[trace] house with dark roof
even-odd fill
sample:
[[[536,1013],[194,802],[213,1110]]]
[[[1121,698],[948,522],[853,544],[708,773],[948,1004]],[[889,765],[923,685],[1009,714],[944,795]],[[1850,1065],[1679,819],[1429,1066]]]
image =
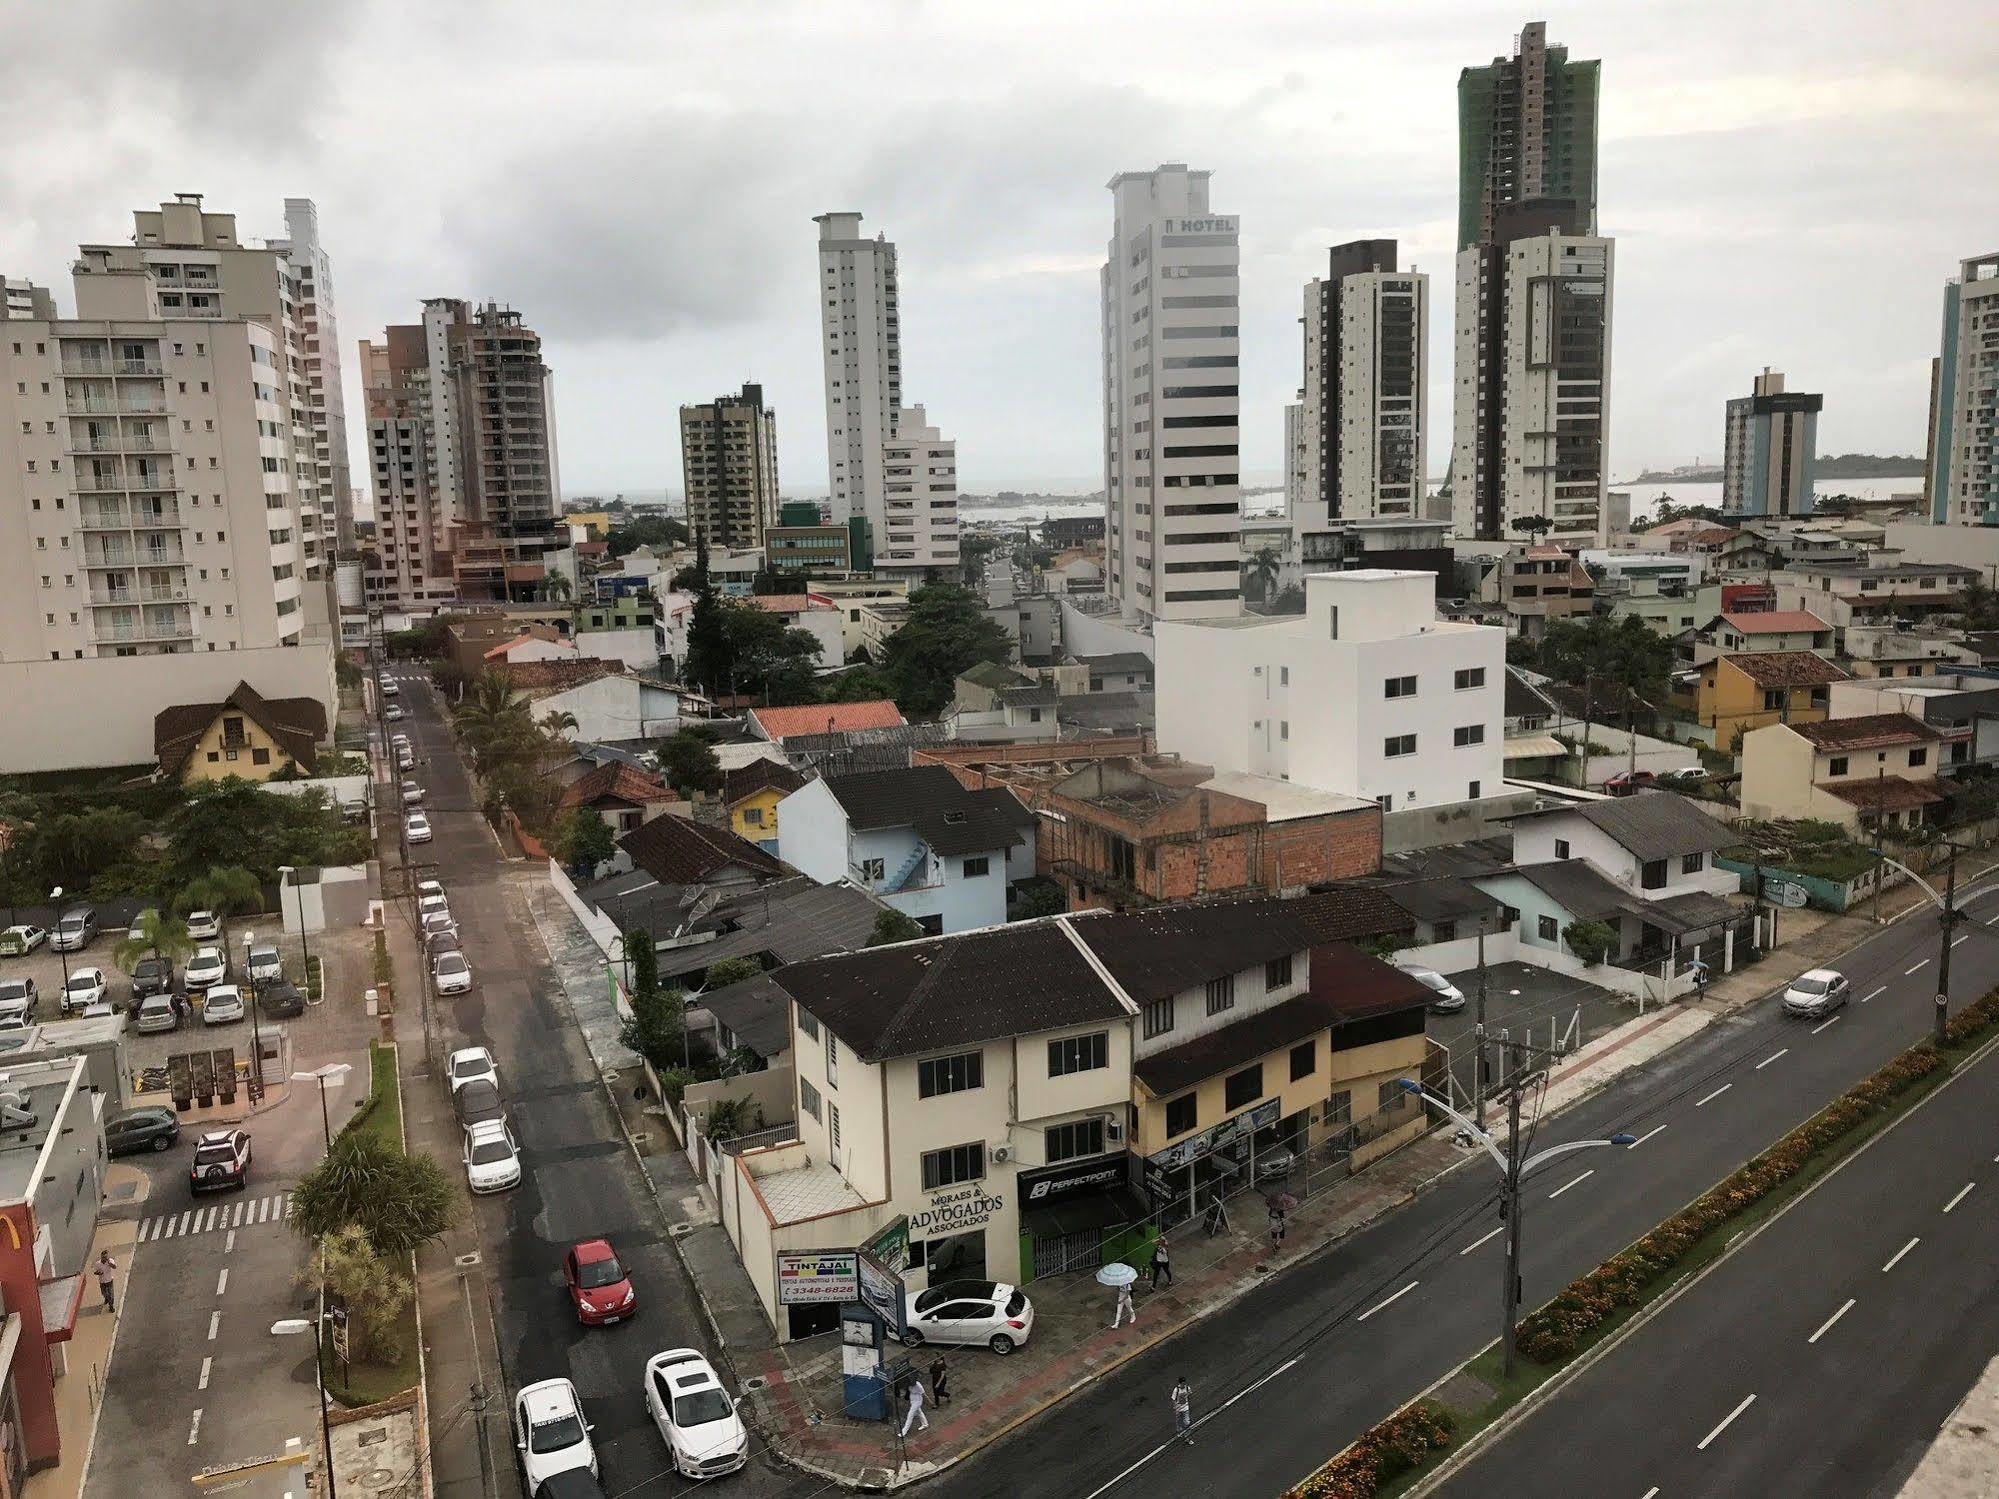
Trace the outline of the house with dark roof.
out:
[[[1723,655],[1704,661],[1697,670],[1693,705],[1698,723],[1714,731],[1714,744],[1725,751],[1734,748],[1737,737],[1768,724],[1817,721],[1828,715],[1830,685],[1848,680],[1849,674],[1824,656],[1806,649]]]
[[[1093,693],[1150,693],[1154,687],[1154,664],[1152,658],[1142,652],[1112,652],[1095,655],[1081,655],[1073,658],[1088,669],[1089,691]]]
[[[725,773],[721,793],[722,804],[729,813],[731,831],[774,855],[778,844],[778,805],[782,799],[805,784],[805,777],[786,763],[758,758]]]
[[[1833,821],[1855,835],[1870,834],[1877,823],[1891,828],[1921,825],[1946,799],[1936,777],[1948,750],[1942,732],[1909,713],[1887,712],[1798,724],[1772,724],[1747,734],[1742,741],[1741,807],[1745,816],[1762,819],[1793,818]]]
[[[161,710],[154,718],[154,748],[161,777],[185,784],[234,776],[262,782],[283,773],[311,776],[317,767],[317,746],[328,738],[327,710],[319,700],[310,697],[269,699],[241,680],[222,702],[176,705]]]
[[[723,886],[753,884],[784,874],[781,860],[729,830],[694,821],[687,817],[669,814],[646,821],[620,838],[617,844],[635,868],[663,884]]]
[[[1520,866],[1501,873],[1477,877],[1473,883],[1505,904],[1505,938],[1492,952],[1587,978],[1600,986],[1655,999],[1674,997],[1691,989],[1696,960],[1716,975],[1731,971],[1736,947],[1753,918],[1743,902],[1695,888],[1650,901],[1617,883],[1587,858],[1574,857]],[[1605,964],[1571,944],[1577,923],[1599,923],[1610,932]]]
[[[566,812],[581,808],[597,813],[615,833],[627,833],[662,815],[671,807],[684,804],[676,791],[655,775],[619,760],[607,760],[568,784],[557,797],[557,809]]]
[[[1663,899],[1692,891],[1729,895],[1740,887],[1737,875],[1713,868],[1712,854],[1742,841],[1741,836],[1690,799],[1659,788],[1626,796],[1545,807],[1512,819],[1515,861],[1523,866],[1573,858],[1586,858],[1615,883],[1646,900]]]
[[[780,801],[778,854],[790,866],[823,882],[850,879],[935,933],[954,933],[1005,922],[1007,887],[1034,872],[1034,820],[1009,789],[968,789],[943,765],[929,765],[825,776],[809,782]]]

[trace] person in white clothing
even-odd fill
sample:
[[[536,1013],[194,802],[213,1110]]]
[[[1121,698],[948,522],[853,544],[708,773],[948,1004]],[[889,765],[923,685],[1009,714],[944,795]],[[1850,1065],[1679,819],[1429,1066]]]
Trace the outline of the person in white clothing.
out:
[[[906,1437],[909,1433],[913,1423],[920,1423],[921,1429],[927,1431],[929,1424],[924,1411],[925,1386],[920,1378],[912,1379],[909,1392],[907,1411],[901,1430],[901,1436]]]
[[[1130,1284],[1118,1286],[1115,1314],[1112,1326],[1114,1331],[1128,1319],[1135,1326],[1136,1316]]]

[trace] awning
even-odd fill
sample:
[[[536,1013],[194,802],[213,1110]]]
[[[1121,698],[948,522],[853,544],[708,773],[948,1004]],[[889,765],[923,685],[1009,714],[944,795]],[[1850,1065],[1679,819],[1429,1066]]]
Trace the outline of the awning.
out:
[[[85,1275],[80,1273],[41,1282],[39,1286],[40,1301],[45,1340],[50,1343],[69,1341],[73,1335],[82,1299]]]
[[[1509,737],[1503,741],[1503,759],[1508,761],[1563,757],[1569,753],[1569,748],[1552,735],[1541,734]]]
[[[1698,936],[1734,925],[1746,915],[1746,908],[1741,904],[1707,892],[1694,891],[1656,901],[1644,902],[1633,908],[1644,919],[1673,935],[1683,938]]]

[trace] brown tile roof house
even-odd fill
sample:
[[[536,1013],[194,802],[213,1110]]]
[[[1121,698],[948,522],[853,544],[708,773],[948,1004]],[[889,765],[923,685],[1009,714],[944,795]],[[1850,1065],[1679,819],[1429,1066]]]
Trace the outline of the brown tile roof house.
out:
[[[598,658],[586,658],[577,660],[552,660],[511,663],[501,672],[507,684],[515,692],[534,693],[561,691],[619,672],[617,663]]]
[[[606,803],[619,804],[637,810],[654,803],[671,802],[680,800],[672,788],[628,764],[614,760],[596,767],[565,788],[558,801],[558,806],[565,809],[582,806],[601,807]]]
[[[783,794],[789,794],[805,784],[805,777],[785,763],[759,758],[725,773],[722,788],[722,804],[732,808],[744,799],[766,789],[774,789]]]
[[[241,680],[224,701],[214,703],[174,705],[156,714],[154,726],[155,751],[161,776],[176,777],[209,729],[224,712],[238,712],[258,726],[307,773],[316,767],[316,746],[329,736],[324,705],[310,697],[267,699]]]
[[[792,736],[826,734],[903,726],[906,721],[893,703],[885,699],[860,702],[751,709],[749,716],[757,732],[769,741],[781,743]]]
[[[697,823],[687,818],[669,814],[656,818],[618,839],[618,844],[637,866],[663,883],[682,885],[702,883],[735,866],[754,878],[780,875],[786,867],[776,858],[727,829]]]
[[[1825,685],[1850,680],[1850,673],[1812,651],[1780,651],[1732,655],[1725,657],[1733,667],[1758,685],[1769,688]]]
[[[1879,775],[1872,779],[1819,783],[1818,789],[1866,812],[1905,812],[1916,808],[1940,803],[1946,800],[1935,780],[1911,780],[1902,776]]]
[[[1750,613],[1724,613],[1721,617],[1729,626],[1746,635],[1758,634],[1824,632],[1830,630],[1831,626],[1807,610],[1770,610]]]
[[[1940,740],[1941,736],[1936,730],[1909,714],[1887,713],[1854,717],[1829,719],[1819,722],[1789,725],[1792,731],[1805,738],[1821,751],[1837,752],[1915,744]]]

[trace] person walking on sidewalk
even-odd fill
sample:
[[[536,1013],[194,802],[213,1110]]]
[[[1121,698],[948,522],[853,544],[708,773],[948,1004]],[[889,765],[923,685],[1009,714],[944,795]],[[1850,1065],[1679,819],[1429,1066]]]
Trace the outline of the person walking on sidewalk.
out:
[[[108,1312],[115,1314],[114,1279],[118,1266],[105,1248],[91,1267],[99,1286],[104,1308]]]
[[[1191,1389],[1183,1373],[1172,1388],[1170,1398],[1175,1421],[1175,1433],[1189,1445],[1193,1445],[1191,1409]]]
[[[924,1412],[924,1385],[921,1378],[912,1378],[909,1389],[907,1410],[900,1434],[906,1438],[912,1427],[912,1423],[920,1423],[921,1429],[927,1431],[930,1424]]]
[[[1286,1217],[1282,1207],[1274,1203],[1269,1208],[1269,1231],[1273,1250],[1280,1248],[1286,1233]]]
[[[1169,1285],[1173,1280],[1168,1240],[1162,1232],[1155,1241],[1150,1271],[1151,1278],[1150,1285],[1153,1290],[1157,1291],[1162,1275]]]
[[[1128,1320],[1135,1326],[1136,1320],[1135,1307],[1133,1303],[1130,1284],[1126,1284],[1118,1286],[1114,1320],[1111,1330],[1115,1330]]]
[[[929,1370],[931,1393],[934,1402],[940,1406],[949,1402],[948,1377],[948,1370],[945,1360],[940,1355],[933,1360]]]

